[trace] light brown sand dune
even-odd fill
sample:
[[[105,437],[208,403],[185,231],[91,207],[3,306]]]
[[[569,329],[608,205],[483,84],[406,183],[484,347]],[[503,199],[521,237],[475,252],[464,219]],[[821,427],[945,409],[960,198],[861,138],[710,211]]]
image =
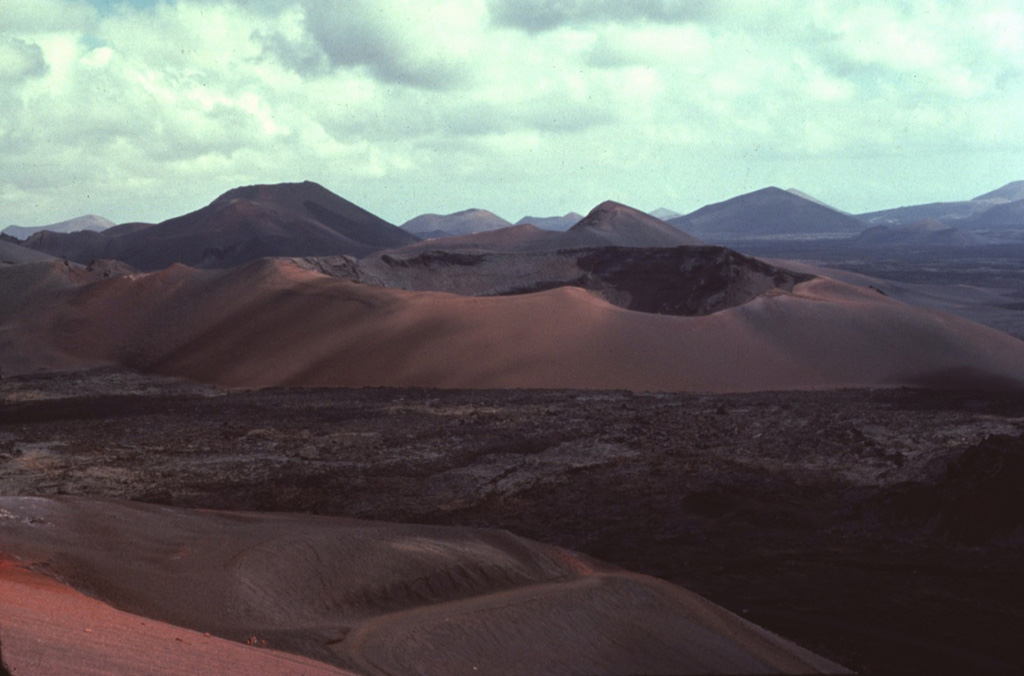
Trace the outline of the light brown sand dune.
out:
[[[197,271],[178,265],[157,273],[108,280],[79,287],[57,284],[30,288],[31,306],[4,317],[0,345],[0,363],[6,371],[19,365],[10,355],[40,354],[36,362],[117,364],[229,386],[313,385],[334,386],[518,387],[706,391],[736,391],[928,384],[997,386],[1024,383],[1024,342],[962,319],[899,303],[872,290],[820,278],[797,285],[792,292],[770,292],[744,305],[698,318],[638,313],[614,307],[578,288],[563,288],[520,296],[477,298],[379,288],[331,278],[279,260],[258,262],[228,271]]]
[[[293,673],[306,663],[169,626],[176,625],[238,641],[251,636],[279,648],[368,674],[438,673],[567,674],[675,673],[798,673],[843,672],[842,668],[755,626],[682,589],[651,578],[620,572],[555,548],[521,539],[502,531],[389,524],[303,515],[226,513],[184,510],[84,498],[0,498],[0,553],[42,569],[97,598],[92,600],[49,580],[8,565],[0,569],[1,606],[5,619],[4,654],[12,668],[38,657],[67,665],[92,642],[87,655],[99,665],[98,674],[184,672],[131,670],[132,663],[204,656],[212,663],[237,659],[231,668],[200,670],[205,673],[242,673],[243,664],[257,670],[246,673]],[[37,643],[59,633],[62,638],[53,657]],[[61,609],[57,626],[44,626],[44,612]],[[305,673],[339,673],[328,669],[308,669]],[[126,612],[114,611],[99,601],[108,602]]]

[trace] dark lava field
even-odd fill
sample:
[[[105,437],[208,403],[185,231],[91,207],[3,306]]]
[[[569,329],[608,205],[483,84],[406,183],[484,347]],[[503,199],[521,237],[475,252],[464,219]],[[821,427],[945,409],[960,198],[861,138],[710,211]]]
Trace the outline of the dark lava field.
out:
[[[112,497],[186,507],[304,512],[393,521],[501,528],[679,584],[860,673],[1019,673],[1024,661],[1024,393],[891,389],[703,396],[699,395],[585,391],[458,391],[407,389],[320,389],[219,390],[185,382],[102,370],[0,379],[0,493],[7,495],[67,494]]]

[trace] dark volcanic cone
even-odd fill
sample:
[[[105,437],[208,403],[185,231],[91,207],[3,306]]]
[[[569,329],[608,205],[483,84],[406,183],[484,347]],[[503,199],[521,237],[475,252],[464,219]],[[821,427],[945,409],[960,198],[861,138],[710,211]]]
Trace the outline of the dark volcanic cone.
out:
[[[633,208],[613,201],[606,201],[594,208],[585,218],[569,229],[559,243],[563,247],[619,246],[624,247],[670,247],[701,244],[700,240],[677,228],[655,217]]]
[[[773,187],[769,187],[706,206],[682,217],[670,220],[671,224],[695,235],[713,241],[789,236],[852,235],[863,230],[863,224],[857,219],[790,192]]]

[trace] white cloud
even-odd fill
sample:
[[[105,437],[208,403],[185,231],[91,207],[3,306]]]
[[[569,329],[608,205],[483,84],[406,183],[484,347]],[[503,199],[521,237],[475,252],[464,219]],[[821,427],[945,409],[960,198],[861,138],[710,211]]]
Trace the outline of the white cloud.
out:
[[[861,158],[900,158],[920,172],[921,158],[955,149],[980,182],[1024,177],[1024,159],[1006,167],[1006,153],[1024,147],[1024,130],[1016,121],[1024,101],[1024,12],[1012,2],[809,2],[735,0],[731,2],[486,2],[482,0],[352,0],[343,4],[318,0],[169,0],[144,9],[121,4],[100,13],[78,0],[15,3],[17,17],[0,37],[0,104],[0,218],[31,225],[94,211],[118,220],[165,218],[198,206],[236,184],[311,178],[397,222],[423,212],[483,206],[515,219],[525,213],[565,213],[612,196],[648,208],[665,205],[682,210],[774,182],[829,196],[828,160],[844,175],[842,199],[877,200]],[[986,169],[985,154],[999,153],[1003,166]]]

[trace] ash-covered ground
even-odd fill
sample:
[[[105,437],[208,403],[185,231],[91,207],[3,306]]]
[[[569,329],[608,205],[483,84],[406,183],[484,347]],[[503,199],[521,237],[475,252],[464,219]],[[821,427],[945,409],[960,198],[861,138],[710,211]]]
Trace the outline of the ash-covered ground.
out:
[[[392,521],[495,527],[574,550],[682,585],[861,673],[1016,673],[1024,667],[1024,442],[1024,394],[896,389],[710,396],[579,391],[469,391],[362,389],[227,391],[102,369],[86,373],[8,378],[0,381],[0,495],[67,494],[114,497],[187,507],[308,512]]]

